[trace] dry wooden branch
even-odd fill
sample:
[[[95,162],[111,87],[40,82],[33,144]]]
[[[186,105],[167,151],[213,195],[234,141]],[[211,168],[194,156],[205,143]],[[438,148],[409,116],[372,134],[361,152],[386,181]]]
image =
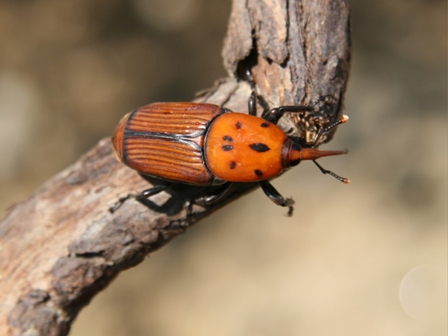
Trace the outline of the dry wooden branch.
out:
[[[195,206],[193,215],[187,219],[184,203],[188,193],[198,192],[197,188],[185,185],[173,191],[170,199],[163,205],[168,195],[164,193],[152,198],[156,204],[163,204],[156,212],[134,201],[127,202],[114,214],[108,213],[108,206],[121,196],[150,187],[137,173],[117,162],[112,153],[109,139],[104,139],[77,162],[47,182],[26,200],[12,207],[0,226],[0,335],[65,335],[80,309],[84,306],[120,272],[141,262],[147,254],[159,248],[203,218],[256,186],[249,184],[237,185],[222,201],[207,207]],[[335,108],[327,109],[319,118],[301,119],[291,116],[282,117],[281,127],[306,142],[322,127],[338,118],[347,80],[350,57],[350,41],[348,4],[343,0],[278,0],[274,1],[234,0],[228,30],[223,49],[224,63],[230,77],[216,81],[215,87],[200,94],[196,100],[222,105],[237,111],[245,111],[251,88],[239,74],[239,69],[251,69],[258,91],[271,106],[307,103],[323,95],[332,95]]]

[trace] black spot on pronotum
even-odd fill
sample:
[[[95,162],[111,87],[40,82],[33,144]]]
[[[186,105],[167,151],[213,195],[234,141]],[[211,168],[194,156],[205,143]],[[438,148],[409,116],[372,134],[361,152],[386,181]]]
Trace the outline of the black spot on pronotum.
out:
[[[266,144],[260,143],[254,143],[249,145],[249,147],[253,150],[257,152],[266,152],[270,150],[270,149]]]
[[[263,122],[260,126],[263,128],[265,128],[269,127],[269,123]]]
[[[225,141],[232,142],[233,142],[233,138],[231,136],[225,135],[225,137],[224,135],[222,139]]]
[[[242,125],[242,123],[238,121],[235,126],[236,126],[237,129],[241,129]]]
[[[254,172],[255,173],[257,177],[262,177],[263,175],[262,171],[258,169],[255,169]]]
[[[227,151],[231,151],[234,147],[231,145],[224,145],[223,147],[222,145],[222,150]]]
[[[231,170],[232,169],[235,169],[236,165],[236,162],[235,161],[231,161],[229,166]]]

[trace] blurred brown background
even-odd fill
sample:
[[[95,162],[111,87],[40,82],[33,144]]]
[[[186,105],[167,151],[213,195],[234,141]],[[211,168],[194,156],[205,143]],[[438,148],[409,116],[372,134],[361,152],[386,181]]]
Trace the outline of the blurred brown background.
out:
[[[346,186],[322,174],[311,164],[305,163],[273,182],[285,196],[293,196],[297,203],[294,218],[286,218],[284,209],[275,206],[259,190],[218,212],[160,250],[139,266],[124,273],[81,312],[72,329],[71,335],[390,335],[446,335],[447,203],[447,13],[445,0],[386,0],[370,1],[352,0],[353,64],[345,104],[351,122],[340,127],[334,140],[324,148],[350,148],[350,155],[321,160],[325,167],[351,179],[353,184]],[[230,2],[218,0],[0,0],[0,205],[3,218],[7,206],[24,198],[47,179],[73,162],[103,137],[110,135],[121,115],[148,102],[191,100],[196,91],[212,86],[214,80],[225,75],[219,56],[230,10]]]

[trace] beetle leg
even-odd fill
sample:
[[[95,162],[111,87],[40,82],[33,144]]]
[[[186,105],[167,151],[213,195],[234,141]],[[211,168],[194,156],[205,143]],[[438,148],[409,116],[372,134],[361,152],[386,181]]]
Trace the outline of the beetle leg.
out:
[[[248,103],[248,107],[249,115],[251,115],[256,116],[257,114],[257,103],[259,103],[263,110],[262,116],[263,115],[267,113],[265,112],[269,110],[269,106],[263,97],[264,96],[258,95],[256,93],[256,86],[255,81],[250,70],[251,69],[245,69],[244,75],[246,76],[246,80],[247,80],[252,90],[251,96],[249,98]]]
[[[126,202],[128,199],[133,198],[145,205],[144,201],[149,197],[150,197],[159,193],[164,190],[169,186],[167,185],[158,185],[154,187],[153,188],[147,189],[138,194],[129,194],[123,197],[119,198],[119,200],[109,208],[109,212],[113,213],[120,208],[122,204]]]
[[[252,91],[250,98],[249,96],[248,105],[248,109],[249,115],[256,116],[256,107],[257,101],[255,91]]]
[[[287,214],[288,216],[292,216],[293,210],[294,200],[290,198],[285,198],[273,187],[271,183],[266,180],[259,182],[264,193],[268,196],[270,200],[274,202],[274,203],[283,207],[289,207],[288,213]]]
[[[196,199],[195,203],[201,205],[208,205],[213,203],[219,200],[227,193],[230,188],[232,184],[231,182],[227,182],[221,186],[211,195],[206,196]]]
[[[263,114],[262,118],[272,123],[277,124],[280,119],[286,112],[297,113],[305,112],[310,111],[314,111],[315,109],[315,105],[295,105],[291,106],[280,106],[272,109],[268,111]]]
[[[281,106],[277,107],[263,113],[262,117],[266,120],[275,124],[277,124],[280,119],[284,113],[288,112],[293,113],[310,112],[315,111],[318,104],[322,102],[327,103],[329,99],[334,97],[331,95],[326,95],[318,98],[312,103],[308,105],[303,105]],[[331,126],[333,127],[337,125]]]
[[[263,111],[262,115],[265,115],[267,110],[269,110],[269,106],[262,96],[256,94],[255,90],[253,90],[250,97],[249,98],[248,103],[248,107],[249,115],[257,116],[257,103],[262,107]]]

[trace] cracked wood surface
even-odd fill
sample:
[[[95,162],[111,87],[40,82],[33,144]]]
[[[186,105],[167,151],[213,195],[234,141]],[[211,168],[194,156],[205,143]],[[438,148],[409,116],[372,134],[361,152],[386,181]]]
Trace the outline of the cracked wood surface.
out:
[[[103,139],[75,163],[49,180],[25,200],[13,206],[0,224],[0,335],[65,335],[80,309],[84,306],[120,272],[141,262],[147,254],[159,248],[202,218],[257,186],[252,184],[237,184],[224,199],[210,206],[193,206],[194,214],[187,219],[184,204],[188,198],[207,193],[208,189],[189,186],[175,186],[169,194],[163,193],[150,199],[156,204],[149,209],[131,199],[112,215],[108,211],[108,206],[116,201],[118,197],[150,187],[137,173],[117,162],[113,155],[109,139]],[[348,76],[350,53],[349,11],[347,2],[342,0],[304,1],[285,0],[257,1],[234,0],[223,51],[224,64],[230,76],[216,82],[214,88],[202,92],[195,100],[222,105],[235,111],[247,111],[247,100],[252,89],[239,75],[241,69],[251,68],[258,92],[271,107],[280,105],[307,104],[321,96],[332,95],[335,108],[326,110],[316,119],[302,119],[286,115],[279,124],[288,134],[306,142],[321,128],[339,117]]]

